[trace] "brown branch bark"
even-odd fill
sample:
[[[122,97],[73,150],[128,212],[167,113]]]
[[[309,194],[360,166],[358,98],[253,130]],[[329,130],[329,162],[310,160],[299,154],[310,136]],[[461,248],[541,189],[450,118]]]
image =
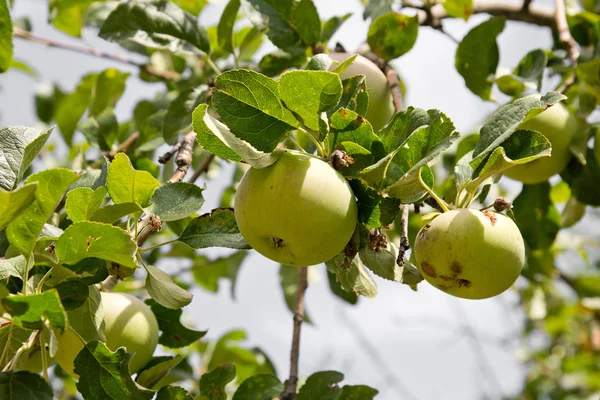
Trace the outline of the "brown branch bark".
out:
[[[307,286],[307,267],[300,267],[298,289],[295,306],[293,319],[294,323],[290,363],[290,372],[288,380],[286,382],[284,391],[281,396],[281,400],[295,400],[297,395],[298,370],[301,326],[304,316],[304,299]]]
[[[565,0],[555,0],[556,8],[555,20],[556,22],[556,27],[558,34],[559,40],[562,45],[567,51],[573,70],[577,67],[579,55],[580,55],[579,50],[575,41],[570,32],[567,21],[566,14]],[[565,81],[556,90],[562,93],[566,91],[569,87],[575,83],[575,72],[573,71]]]
[[[194,144],[196,140],[196,133],[192,131],[184,136],[180,141],[177,152],[178,153],[177,157],[175,161],[177,168],[173,176],[169,179],[168,183],[181,182],[187,173],[192,162]]]
[[[208,169],[215,156],[214,154],[210,154],[206,156],[206,157],[197,168],[187,182],[194,183],[203,173],[207,172]]]

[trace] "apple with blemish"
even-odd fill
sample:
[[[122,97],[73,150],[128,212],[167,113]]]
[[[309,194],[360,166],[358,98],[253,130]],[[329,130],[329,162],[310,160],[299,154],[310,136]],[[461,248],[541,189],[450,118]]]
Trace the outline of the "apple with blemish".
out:
[[[486,210],[458,209],[443,213],[421,229],[416,238],[414,251],[417,265],[424,278],[435,287],[453,296],[469,299],[484,299],[498,295],[510,288],[519,276],[525,262],[525,250],[523,238],[516,224],[506,215]]]

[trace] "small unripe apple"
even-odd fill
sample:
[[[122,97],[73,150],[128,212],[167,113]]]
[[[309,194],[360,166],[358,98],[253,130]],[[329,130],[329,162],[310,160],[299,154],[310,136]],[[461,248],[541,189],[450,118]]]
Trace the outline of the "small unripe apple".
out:
[[[376,132],[387,124],[395,113],[392,97],[386,76],[377,65],[361,55],[357,55],[353,62],[340,76],[341,80],[357,75],[365,75],[369,102],[366,117]],[[353,55],[349,53],[332,53],[329,54],[332,59],[341,63]],[[331,69],[335,69],[338,65],[333,65]]]
[[[470,299],[483,299],[499,295],[510,287],[519,276],[525,261],[525,252],[524,241],[518,228],[512,220],[503,214],[490,211],[481,211],[469,209],[458,209],[443,213],[421,229],[416,238],[414,251],[418,267],[425,279],[435,287],[453,296]]]
[[[325,162],[306,154],[286,151],[276,163],[261,169],[252,168],[246,172],[237,189],[234,204],[236,222],[242,235],[253,248],[266,257],[283,264],[302,266],[315,265],[329,260],[342,251],[352,236],[357,222],[357,207],[354,195],[345,178]]]
[[[125,347],[127,352],[135,353],[129,364],[129,370],[132,374],[137,372],[149,362],[158,343],[158,324],[156,318],[148,306],[136,297],[126,293],[117,293],[101,292],[102,303],[105,319],[105,326],[104,331],[106,339],[106,345],[111,351],[115,351],[120,347]],[[55,358],[61,367],[70,375],[77,379],[77,375],[74,371],[74,361],[79,352],[83,349],[84,344],[80,337],[69,327],[58,337],[59,347]]]
[[[552,176],[561,172],[564,170],[572,156],[569,147],[571,140],[580,128],[576,117],[570,113],[566,107],[560,103],[558,103],[530,120],[522,124],[519,129],[538,131],[545,136],[551,142],[552,148],[551,156],[538,159],[531,162],[512,167],[502,173],[506,176],[522,182],[528,184],[538,183],[546,181]]]

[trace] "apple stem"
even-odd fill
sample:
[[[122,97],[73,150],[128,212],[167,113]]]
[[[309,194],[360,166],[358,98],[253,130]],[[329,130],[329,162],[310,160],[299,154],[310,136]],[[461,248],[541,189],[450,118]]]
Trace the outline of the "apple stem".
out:
[[[304,299],[306,290],[308,285],[307,280],[307,267],[300,267],[298,287],[294,312],[293,323],[293,332],[291,353],[290,362],[290,372],[289,377],[285,384],[285,388],[281,396],[281,400],[295,400],[297,396],[298,368],[299,362],[301,325],[304,318]]]
[[[304,129],[298,127],[297,131],[304,133],[313,143],[317,149],[320,155],[324,158],[326,158],[326,154],[324,149],[320,142],[311,134],[311,133]]]
[[[449,208],[445,201],[435,194],[435,192],[422,180],[420,169],[417,173],[418,178],[419,182],[421,185],[434,200],[438,203],[441,208],[443,212],[445,212],[449,211]]]

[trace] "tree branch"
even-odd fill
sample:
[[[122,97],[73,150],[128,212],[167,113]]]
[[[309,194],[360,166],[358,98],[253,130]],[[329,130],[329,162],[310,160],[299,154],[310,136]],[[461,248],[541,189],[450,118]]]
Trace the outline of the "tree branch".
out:
[[[43,46],[58,48],[82,54],[85,54],[106,59],[112,61],[114,61],[129,65],[134,66],[154,76],[167,80],[178,80],[180,77],[178,73],[166,71],[158,71],[153,66],[134,61],[123,55],[112,54],[99,50],[57,41],[37,36],[15,26],[14,31],[14,37],[45,45]]]
[[[194,144],[196,140],[196,133],[192,131],[187,134],[182,138],[178,144],[177,151],[178,155],[175,161],[177,168],[173,176],[169,179],[168,183],[181,182],[187,173],[192,162]]]
[[[555,0],[556,8],[555,20],[559,39],[560,42],[567,51],[573,70],[575,70],[578,64],[579,50],[575,41],[570,32],[567,21],[566,16],[565,0]],[[575,83],[576,72],[572,71],[568,77],[556,90],[562,93]]]
[[[296,400],[298,376],[299,355],[301,326],[304,316],[304,299],[307,286],[307,267],[300,267],[298,289],[295,306],[293,319],[294,323],[290,363],[290,372],[288,380],[286,382],[284,391],[281,396],[281,400]]]
[[[197,168],[187,182],[194,183],[203,173],[207,172],[211,162],[212,162],[216,155],[212,154],[208,154],[206,157]]]

